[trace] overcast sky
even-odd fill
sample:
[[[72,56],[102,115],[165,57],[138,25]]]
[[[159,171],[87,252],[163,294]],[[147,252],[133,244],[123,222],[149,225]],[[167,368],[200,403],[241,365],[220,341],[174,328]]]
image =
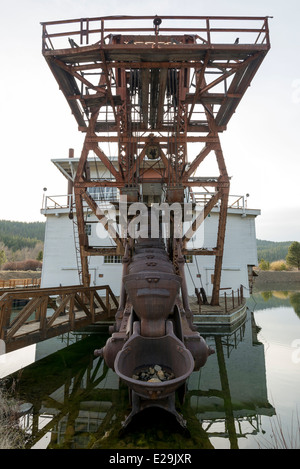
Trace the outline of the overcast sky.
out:
[[[48,195],[66,194],[67,182],[49,160],[67,157],[69,147],[75,148],[75,156],[80,156],[84,135],[78,132],[76,122],[41,53],[41,29],[40,22],[75,18],[114,15],[183,15],[274,16],[269,20],[271,49],[260,68],[231,120],[225,133],[220,136],[229,175],[231,176],[231,193],[243,195],[250,193],[248,207],[262,209],[256,223],[257,238],[277,241],[300,241],[300,141],[300,35],[299,21],[300,5],[298,0],[254,0],[250,1],[234,0],[188,1],[170,0],[153,0],[146,2],[115,0],[111,2],[100,0],[0,0],[1,9],[0,28],[1,54],[1,133],[0,144],[1,166],[0,195],[0,219],[23,221],[45,221],[40,212],[44,186]]]

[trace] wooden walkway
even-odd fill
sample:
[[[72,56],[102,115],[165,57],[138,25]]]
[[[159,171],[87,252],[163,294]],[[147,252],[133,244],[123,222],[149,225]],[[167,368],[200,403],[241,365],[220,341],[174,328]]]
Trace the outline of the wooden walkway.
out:
[[[219,304],[214,306],[210,304],[211,298],[208,296],[208,304],[204,304],[198,305],[197,296],[189,297],[189,303],[193,316],[194,324],[200,328],[200,332],[215,331],[222,330],[223,332],[235,329],[246,317],[247,310],[246,303],[243,293],[243,289],[241,286],[237,291],[223,292],[219,299]]]
[[[14,289],[4,292],[0,298],[0,338],[5,344],[5,351],[9,352],[62,334],[70,331],[74,331],[99,321],[114,319],[118,306],[118,301],[108,285],[103,286],[89,287],[75,286],[51,288],[31,288]]]
[[[75,331],[90,325],[101,322],[113,322],[118,308],[118,299],[108,285],[91,287],[76,286],[49,288],[26,287],[22,288],[8,288],[0,291],[0,349],[9,352],[71,331]],[[239,290],[237,295],[223,295],[218,306],[204,305],[199,306],[196,296],[189,298],[190,307],[194,316],[194,323],[198,326],[231,326],[241,319],[245,313],[245,299]]]
[[[29,287],[39,287],[41,282],[41,278],[23,278],[21,279],[0,279],[0,289],[15,288],[19,288],[24,287],[28,288]],[[1,290],[0,292],[0,296],[2,294]]]

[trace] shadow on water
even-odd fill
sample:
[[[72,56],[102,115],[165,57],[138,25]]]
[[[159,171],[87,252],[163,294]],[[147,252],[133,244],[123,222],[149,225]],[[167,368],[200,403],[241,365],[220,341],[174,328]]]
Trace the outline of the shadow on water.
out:
[[[128,389],[111,369],[107,367],[102,359],[93,357],[93,349],[102,347],[107,339],[107,334],[93,334],[70,346],[58,351],[12,375],[19,398],[29,404],[30,411],[22,418],[22,425],[30,436],[28,448],[43,448],[144,449],[193,449],[258,447],[257,443],[264,432],[262,421],[275,415],[276,411],[268,400],[264,346],[259,339],[254,314],[248,309],[245,321],[231,332],[202,334],[207,342],[217,352],[209,358],[205,367],[190,376],[184,402],[181,406],[177,401],[177,408],[187,422],[187,430],[180,427],[173,415],[161,409],[156,408],[146,409],[135,417],[125,430],[121,425],[130,411],[130,406]],[[293,294],[272,296],[257,294],[253,297],[257,309],[275,299],[277,306],[290,302],[299,317],[300,292],[291,292]]]

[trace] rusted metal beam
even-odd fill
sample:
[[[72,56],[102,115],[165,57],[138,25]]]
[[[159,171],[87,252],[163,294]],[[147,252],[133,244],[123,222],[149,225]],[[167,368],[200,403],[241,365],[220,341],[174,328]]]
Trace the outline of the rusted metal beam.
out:
[[[106,65],[108,69],[116,68],[116,66],[121,69],[129,69],[147,70],[155,68],[164,69],[173,69],[188,68],[201,69],[203,66],[203,61],[198,60],[192,61],[157,61],[159,62],[145,60],[147,61],[135,61],[131,62],[125,61],[116,61],[107,62]],[[219,62],[215,59],[207,63],[206,69],[217,69],[221,71],[229,69],[237,69],[240,65],[240,61],[235,61]],[[84,64],[75,65],[77,64],[72,65],[72,69],[77,72],[82,71],[98,70],[102,70],[102,62],[100,61],[93,63]]]
[[[217,237],[217,246],[218,254],[216,255],[215,262],[214,275],[213,288],[211,300],[211,305],[219,305],[219,296],[221,280],[222,266],[226,227],[229,190],[223,190],[221,198],[220,208],[219,215],[218,232]]]
[[[207,65],[209,61],[210,56],[210,52],[208,51],[202,64],[200,70],[195,69],[196,73],[199,72],[197,76],[196,83],[196,88],[192,104],[190,108],[188,118],[188,122],[190,122],[193,112],[195,106],[200,93],[203,80]]]
[[[186,187],[229,187],[229,181],[222,181],[217,177],[206,178],[196,177],[191,177],[186,181],[184,181],[183,186]],[[81,191],[86,188],[91,187],[115,187],[119,188],[124,187],[123,182],[105,179],[99,179],[91,182],[87,181],[82,182],[78,182],[76,186]],[[143,177],[143,183],[168,183],[168,178],[166,175],[165,177],[155,178],[149,178]]]
[[[85,248],[84,251],[85,256],[94,256],[119,255],[116,247],[105,248],[87,247],[89,248]]]
[[[149,92],[150,76],[149,67],[141,69],[141,67],[139,67],[141,76],[141,91],[140,95],[141,99],[141,111],[143,122],[144,127],[147,128],[148,126],[148,122],[149,116],[148,112],[149,108]]]
[[[110,76],[109,75],[109,70],[106,64],[106,60],[105,55],[103,50],[102,49],[100,53],[101,55],[103,65],[103,69],[106,80],[107,92],[111,106],[113,110],[114,115],[116,122],[118,122],[118,118],[116,108],[114,102],[113,93],[112,93]]]
[[[210,152],[216,148],[216,144],[207,143],[197,156],[191,163],[189,168],[183,175],[183,181],[186,182],[189,178],[196,170],[200,164],[206,157]]]
[[[199,215],[196,218],[189,229],[188,230],[184,235],[182,239],[183,242],[188,241],[192,238],[197,230],[201,225],[209,214],[220,198],[221,194],[222,193],[218,191],[215,195],[213,195]]]
[[[88,244],[88,238],[85,232],[84,214],[82,200],[82,190],[78,191],[77,187],[75,186],[75,192],[76,214],[79,240],[80,244],[80,252],[81,266],[80,275],[83,286],[89,286],[90,282],[88,263],[86,256],[84,255],[84,251]]]
[[[161,126],[162,122],[163,122],[164,114],[165,109],[164,108],[165,95],[167,83],[167,69],[160,69],[159,78],[159,85],[157,109],[157,121],[156,125],[157,127]]]
[[[216,250],[199,250],[196,255],[216,255],[213,302],[218,301],[226,222],[229,179],[218,135],[225,128],[270,47],[267,17],[162,16],[163,24],[158,28],[153,16],[114,17],[82,18],[77,20],[43,23],[43,53],[66,97],[79,126],[86,135],[75,181],[75,195],[78,206],[78,224],[84,284],[88,286],[89,280],[87,261],[88,255],[102,255],[105,251],[100,248],[89,246],[87,237],[84,231],[83,199],[100,221],[96,203],[86,190],[91,187],[116,187],[122,191],[126,185],[151,184],[165,184],[168,188],[168,196],[174,195],[183,203],[184,188],[201,187],[214,187],[216,192],[204,208],[204,218],[220,199],[220,208]],[[90,149],[94,151],[112,177],[90,181],[87,169],[87,159]],[[192,176],[211,152],[215,153],[219,174],[210,178],[204,178]],[[101,142],[114,142],[118,144],[118,169],[107,157],[97,144]],[[143,164],[148,145],[159,145],[160,166],[154,162]],[[56,38],[67,37],[80,39],[80,47],[55,49]],[[202,150],[188,164],[187,151],[189,143],[204,143]],[[112,234],[118,246],[109,248],[118,253],[124,253],[123,243],[116,232]],[[218,41],[219,36],[228,33],[231,41],[234,33],[240,38],[240,42]],[[191,20],[187,26],[172,27],[174,20]],[[151,24],[134,25],[135,20],[151,20]],[[100,77],[97,85],[88,74]],[[168,79],[172,75],[174,88],[169,87]],[[224,85],[224,92],[215,89],[220,84]],[[201,221],[199,217],[194,221],[193,228]],[[77,86],[88,87],[84,93]],[[183,240],[191,239],[188,232]],[[122,26],[115,19],[124,21]],[[227,81],[230,77],[230,84],[227,90]],[[94,44],[88,44],[94,39]]]
[[[112,175],[117,179],[115,180],[120,180],[121,178],[121,176],[114,166],[113,162],[109,159],[107,157],[103,151],[97,146],[99,145],[93,145],[93,150]],[[90,142],[91,141],[91,137],[89,138],[87,138],[87,142]]]
[[[95,86],[89,81],[80,74],[75,71],[72,66],[66,65],[63,61],[56,58],[51,59],[55,64],[68,73],[76,78],[82,83],[90,89],[92,89],[97,92],[103,91],[97,86]]]
[[[113,239],[117,246],[117,252],[120,254],[124,252],[124,248],[123,243],[120,236],[111,225],[110,221],[106,219],[105,213],[101,213],[101,210],[97,204],[94,200],[87,192],[83,192],[82,196],[87,203],[88,205],[99,220],[103,225],[109,234]]]
[[[189,143],[219,143],[219,139],[216,135],[198,136],[169,136],[155,136],[151,135],[143,135],[137,137],[133,135],[129,137],[123,137],[122,140],[124,143],[128,143],[132,142],[136,143],[140,142],[149,143],[159,143],[157,144],[170,143],[172,144],[179,143],[181,144],[186,142]],[[96,142],[118,142],[119,137],[115,136],[107,137],[103,136],[91,135],[86,137],[86,142],[92,144]],[[208,127],[206,127],[206,132],[208,131]]]
[[[214,256],[218,255],[218,251],[219,252],[217,248],[213,249],[201,248],[196,249],[198,248],[193,249],[184,248],[183,247],[182,252],[184,255],[205,255],[203,256],[210,255]]]

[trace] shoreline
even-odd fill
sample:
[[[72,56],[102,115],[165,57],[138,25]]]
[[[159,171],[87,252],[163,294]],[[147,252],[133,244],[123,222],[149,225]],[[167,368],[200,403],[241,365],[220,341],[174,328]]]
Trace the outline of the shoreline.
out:
[[[31,270],[25,271],[6,271],[0,270],[0,279],[3,280],[18,279],[22,279],[29,278],[27,279],[36,278],[40,278],[41,276],[41,271],[29,271]]]
[[[256,271],[257,275],[254,279],[253,290],[255,291],[264,290],[273,290],[274,286],[278,286],[279,290],[300,290],[300,271]],[[21,279],[25,279],[27,278],[32,279],[41,278],[41,271],[0,271],[0,280]]]
[[[300,290],[300,271],[259,271],[254,279],[253,291],[257,291],[268,290],[268,288],[273,291],[275,286],[280,290]]]

